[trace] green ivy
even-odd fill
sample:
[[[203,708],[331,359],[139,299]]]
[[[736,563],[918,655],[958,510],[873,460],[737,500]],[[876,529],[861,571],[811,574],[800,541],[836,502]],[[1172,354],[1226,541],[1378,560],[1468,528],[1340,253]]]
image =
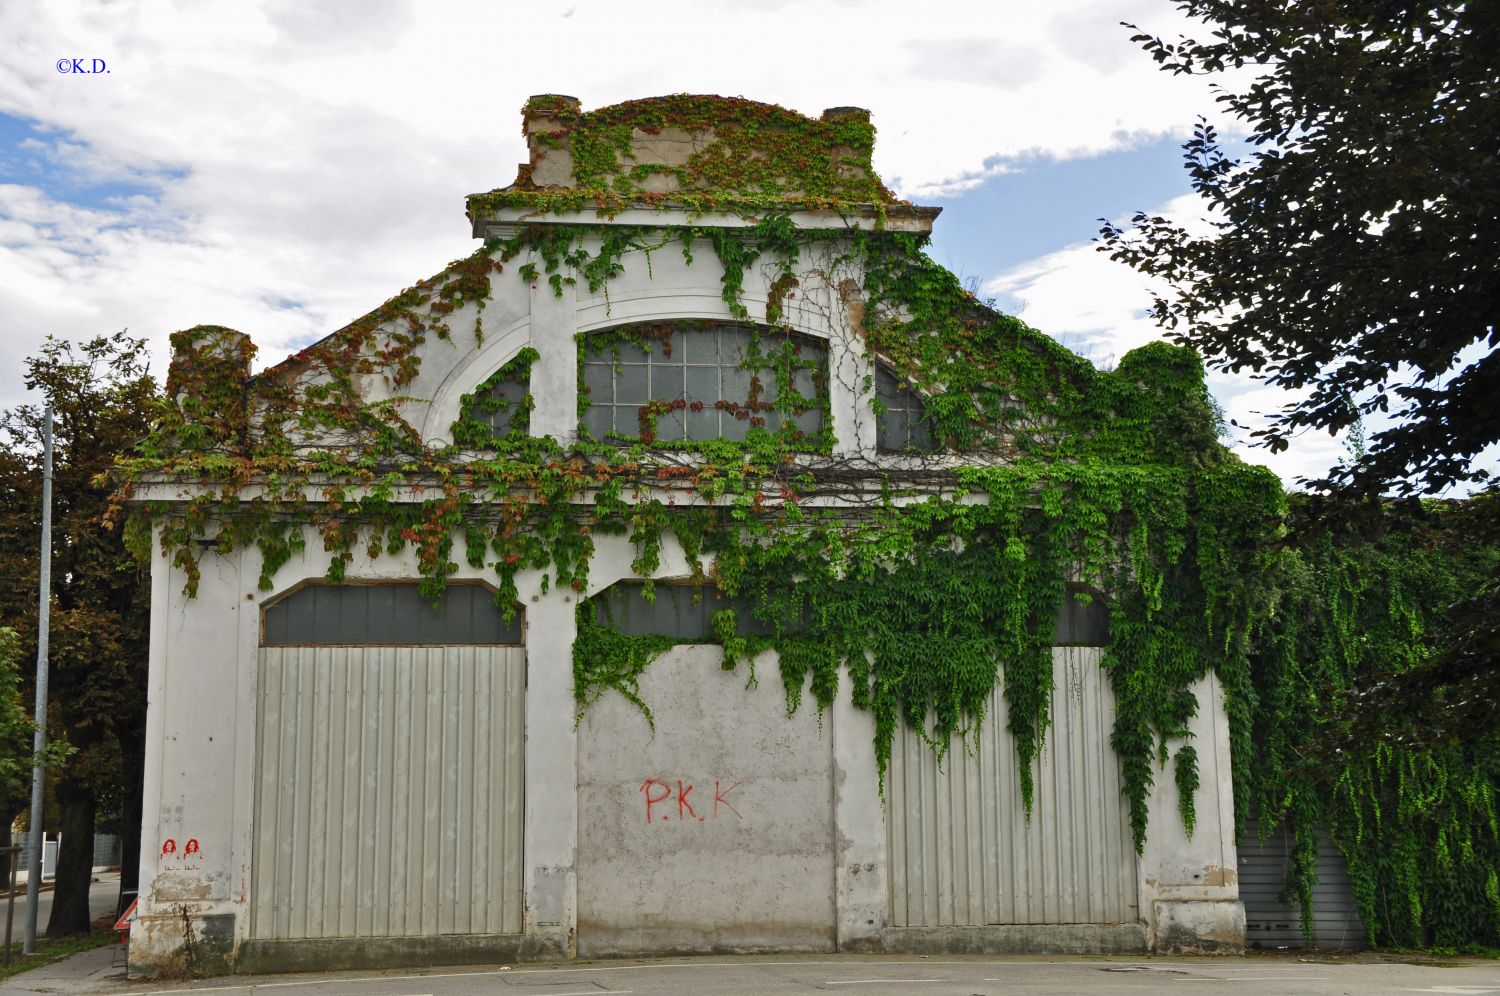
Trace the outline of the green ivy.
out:
[[[1258,699],[1253,726],[1256,766],[1236,787],[1236,800],[1257,814],[1262,835],[1284,825],[1292,844],[1290,893],[1301,906],[1304,933],[1312,938],[1317,833],[1328,835],[1346,857],[1357,903],[1371,943],[1395,947],[1494,948],[1500,945],[1500,906],[1491,883],[1500,878],[1500,825],[1495,790],[1500,783],[1500,739],[1491,727],[1431,742],[1411,735],[1392,717],[1372,717],[1360,706],[1364,694],[1421,667],[1435,651],[1430,631],[1454,604],[1500,575],[1500,549],[1473,540],[1453,523],[1458,503],[1431,503],[1425,508],[1380,507],[1343,510],[1342,521],[1312,517],[1299,502],[1297,545],[1281,552],[1275,605],[1255,629],[1251,659]]]
[[[534,399],[528,391],[517,401],[511,402],[495,390],[504,385],[518,386],[529,384],[531,367],[541,355],[531,346],[521,348],[514,358],[505,364],[470,393],[461,396],[459,417],[452,426],[454,444],[469,449],[492,449],[504,447],[512,436],[521,441],[528,435],[531,411],[535,408]],[[508,416],[508,432],[497,436],[489,417],[502,413]]]
[[[1052,623],[1070,582],[1083,581],[1107,601],[1112,635],[1102,661],[1118,703],[1111,741],[1120,758],[1136,848],[1143,846],[1151,786],[1171,762],[1185,828],[1194,831],[1199,757],[1187,740],[1196,682],[1214,672],[1225,690],[1238,820],[1293,828],[1295,888],[1309,917],[1315,827],[1327,827],[1347,855],[1364,919],[1380,943],[1493,942],[1499,910],[1494,744],[1315,755],[1329,712],[1372,661],[1403,668],[1424,659],[1429,600],[1472,576],[1434,567],[1418,543],[1400,549],[1348,540],[1287,548],[1286,498],[1273,474],[1241,463],[1219,443],[1220,420],[1194,353],[1158,342],[1126,355],[1114,371],[1101,371],[1017,319],[994,312],[924,254],[922,237],[883,230],[797,230],[790,208],[874,204],[885,219],[902,208],[866,171],[831,179],[822,158],[873,140],[867,119],[814,122],[745,101],[715,147],[676,172],[673,201],[697,210],[749,213],[748,227],[526,224],[245,385],[248,343],[228,330],[201,326],[173,338],[182,354],[153,436],[119,466],[121,509],[140,484],[168,481],[209,485],[187,501],[132,503],[131,548],[145,552],[152,526],[193,589],[202,538],[225,550],[259,546],[265,586],[309,534],[321,538],[338,578],[360,543],[371,556],[415,550],[426,592],[437,593],[462,559],[496,574],[499,606],[514,612],[519,571],[543,571],[543,584],[585,593],[596,534],[628,538],[638,576],[655,575],[668,537],[680,542],[696,579],[749,606],[716,614],[713,637],[730,668],[775,649],[789,712],[810,698],[825,710],[846,680],[853,705],[872,713],[881,782],[898,722],[920,732],[940,754],[988,721],[1004,721],[1015,736],[1024,804],[1033,805],[1033,770],[1050,725]],[[649,403],[637,438],[562,442],[526,435],[526,405],[499,439],[484,420],[494,384],[524,379],[538,355],[526,349],[463,401],[452,448],[429,448],[399,412],[428,338],[450,339],[449,315],[465,304],[479,312],[504,274],[560,293],[577,280],[604,294],[629,255],[676,249],[691,266],[700,241],[711,245],[729,315],[746,322],[745,271],[758,264],[771,284],[756,364],[788,397],[795,356],[780,324],[803,257],[820,249],[863,276],[847,307],[871,357],[890,367],[922,397],[940,446],[897,470],[840,464],[831,433],[812,442],[756,429],[745,440],[657,446]],[[471,213],[514,206],[609,213],[647,198],[642,185],[661,170],[629,163],[635,131],[687,126],[724,106],[674,98],[580,115],[565,103],[534,108],[565,117],[577,187],[504,191],[470,200]],[[620,634],[579,602],[573,676],[580,710],[613,688],[644,710],[639,675],[674,639]],[[579,358],[623,340],[665,346],[681,326],[628,326],[581,339]],[[780,173],[734,155],[774,146],[794,156]],[[358,385],[383,378],[392,399],[367,403]],[[1003,689],[1004,717],[986,715],[997,681]]]
[[[633,252],[651,253],[677,239],[687,259],[699,230],[654,231],[612,226],[530,226],[427,281],[256,382],[267,433],[240,437],[228,486],[180,505],[142,508],[163,521],[162,541],[191,576],[196,567],[192,539],[215,524],[223,545],[262,542],[269,571],[286,559],[278,544],[312,524],[341,568],[361,534],[376,554],[413,546],[432,592],[456,569],[454,537],[462,537],[468,563],[496,570],[500,604],[512,612],[520,570],[543,570],[545,582],[584,591],[596,532],[629,535],[640,551],[634,569],[649,575],[666,534],[713,558],[714,579],[726,592],[750,594],[762,622],[806,617],[815,624],[760,643],[777,648],[792,709],[807,678],[820,709],[829,705],[843,667],[856,705],[873,711],[882,779],[897,721],[921,730],[939,751],[984,721],[988,695],[1003,672],[1006,722],[1016,737],[1023,795],[1031,806],[1033,766],[1049,726],[1051,623],[1070,578],[1095,579],[1110,598],[1115,638],[1105,658],[1119,706],[1113,741],[1123,760],[1137,846],[1144,840],[1147,796],[1168,741],[1184,737],[1195,703],[1190,684],[1216,667],[1234,689],[1256,604],[1257,540],[1275,530],[1282,494],[1270,473],[1240,464],[1219,446],[1200,363],[1185,351],[1157,344],[1126,357],[1116,372],[1101,372],[1018,321],[985,308],[921,252],[919,240],[895,232],[797,232],[782,214],[747,228],[710,230],[728,296],[738,302],[744,268],[759,259],[777,274],[767,312],[791,289],[793,267],[809,246],[829,246],[861,264],[866,275],[862,320],[869,349],[922,392],[946,453],[974,457],[891,479],[866,467],[851,475],[829,462],[831,434],[811,446],[791,433],[750,432],[746,441],[692,443],[693,462],[665,461],[650,437],[654,410],[645,410],[637,440],[583,440],[570,447],[517,432],[496,440],[480,419],[489,386],[524,374],[536,355],[524,352],[464,401],[452,451],[424,447],[391,406],[360,403],[355,376],[381,372],[398,388],[415,374],[419,346],[453,300],[485,300],[471,275],[499,273],[519,258],[518,277],[561,287],[581,274],[597,292]],[[177,442],[192,413],[174,409],[125,475],[176,474],[199,480],[221,457]],[[653,645],[631,640],[601,671],[579,658],[585,698],[602,682],[635,699],[635,675]],[[669,344],[672,330],[638,326],[584,339],[589,350],[626,340]],[[755,363],[790,386],[792,340],[780,334]],[[714,506],[689,518],[641,489],[693,492]],[[852,484],[861,493],[856,516],[804,504],[812,494],[838,494]],[[340,447],[294,454],[291,439],[337,434]],[[397,488],[419,479],[432,498],[398,502]],[[267,488],[248,513],[237,493],[254,480]],[[749,651],[740,635],[724,635],[732,662]],[[1236,739],[1244,741],[1246,709],[1236,708]]]

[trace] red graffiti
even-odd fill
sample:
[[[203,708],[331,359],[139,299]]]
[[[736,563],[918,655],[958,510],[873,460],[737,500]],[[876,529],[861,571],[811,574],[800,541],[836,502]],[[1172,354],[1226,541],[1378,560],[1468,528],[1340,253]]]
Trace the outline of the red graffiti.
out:
[[[175,855],[177,851],[177,845],[175,839],[169,838],[163,842],[161,849],[160,856],[165,857],[171,855]]]
[[[732,804],[728,802],[726,796],[740,786],[742,783],[738,781],[728,788],[721,791],[720,786],[720,782],[716,780],[715,785],[714,808],[714,815],[717,816],[718,808],[721,803],[742,820],[743,816]]]
[[[191,856],[197,854],[201,855],[199,843],[196,838],[188,840],[184,848],[183,855],[185,857]]]
[[[648,778],[642,785],[639,790],[645,793],[646,821],[649,825],[652,821],[652,806],[667,800],[672,796],[671,788],[665,783],[659,782],[652,778]],[[663,793],[659,796],[653,797],[650,790],[653,785],[661,788]],[[668,818],[662,817],[663,821]]]
[[[679,822],[707,822],[710,817],[718,819],[721,806],[739,820],[743,820],[744,816],[734,803],[729,801],[728,796],[743,784],[739,780],[725,787],[723,781],[715,780],[714,785],[713,808],[711,813],[699,814],[690,798],[696,785],[683,779],[659,779],[650,776],[637,789],[644,794],[646,823],[671,822],[670,814],[654,812],[653,807],[663,803],[670,804],[674,796],[677,806],[677,818]]]
[[[684,790],[684,782],[680,778],[677,782],[677,791],[679,814],[680,819],[684,818],[684,811],[693,818],[698,819],[697,815],[692,806],[687,800],[687,796],[691,793],[693,786],[689,783]]]

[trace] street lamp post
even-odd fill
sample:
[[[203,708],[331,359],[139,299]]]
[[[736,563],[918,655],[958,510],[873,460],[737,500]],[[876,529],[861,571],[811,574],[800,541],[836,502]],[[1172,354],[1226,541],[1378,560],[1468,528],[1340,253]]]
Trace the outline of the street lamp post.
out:
[[[39,891],[43,865],[44,791],[47,707],[48,701],[48,650],[51,574],[51,522],[53,455],[53,410],[49,403],[45,410],[43,432],[44,447],[41,542],[35,708],[34,759],[30,815],[26,922],[22,952],[29,955],[35,951],[39,909]]]

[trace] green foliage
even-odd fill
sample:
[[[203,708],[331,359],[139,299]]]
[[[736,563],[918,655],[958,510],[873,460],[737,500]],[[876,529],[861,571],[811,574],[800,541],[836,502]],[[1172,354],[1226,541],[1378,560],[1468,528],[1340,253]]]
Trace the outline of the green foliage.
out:
[[[152,416],[163,411],[148,368],[145,342],[121,333],[76,343],[51,339],[26,364],[27,381],[55,408],[55,434],[49,664],[49,741],[68,753],[55,781],[64,826],[93,825],[95,810],[129,809],[138,800],[144,748],[149,583],[119,533],[99,526],[112,499],[106,477],[118,456],[129,452],[152,427]],[[23,404],[0,414],[0,577],[0,621],[21,635],[20,659],[35,659],[37,642],[43,405]],[[158,424],[159,440],[193,440],[207,467],[237,461],[245,403],[243,383],[215,411],[190,382],[173,380],[184,418]],[[88,928],[88,859],[70,865],[74,854],[64,853],[49,933],[56,935]],[[203,369],[215,374],[234,367],[239,358],[202,353]],[[207,344],[193,336],[189,348],[202,351]]]
[[[1236,787],[1237,800],[1255,808],[1264,834],[1284,822],[1293,842],[1291,894],[1301,902],[1304,932],[1311,936],[1316,828],[1326,830],[1347,858],[1360,911],[1373,943],[1398,947],[1496,945],[1500,940],[1500,908],[1487,890],[1500,874],[1500,827],[1496,807],[1496,785],[1500,785],[1500,735],[1493,726],[1412,730],[1407,710],[1370,711],[1381,690],[1423,670],[1440,646],[1429,634],[1451,625],[1447,614],[1466,611],[1465,594],[1500,574],[1500,546],[1476,538],[1464,519],[1466,503],[1431,503],[1427,507],[1347,506],[1339,520],[1298,507],[1296,548],[1283,552],[1274,611],[1256,629],[1252,662],[1259,701],[1252,723],[1257,765]],[[1440,702],[1447,689],[1427,688]]]
[[[477,217],[510,207],[560,212],[589,210],[608,217],[631,205],[679,205],[695,212],[782,212],[793,206],[830,210],[849,205],[900,205],[869,166],[875,134],[866,112],[853,110],[819,120],[777,106],[743,99],[680,94],[627,102],[582,113],[574,102],[551,96],[532,98],[522,115],[546,117],[552,130],[533,135],[542,156],[551,151],[566,152],[572,161],[570,185],[537,187],[527,166],[515,186],[469,197],[469,216]],[[636,160],[638,140],[667,131],[692,133],[700,139],[691,155],[680,165]]]
[[[1198,771],[1196,750],[1189,744],[1179,748],[1174,758],[1175,772],[1175,782],[1178,793],[1179,813],[1188,836],[1191,837],[1196,827],[1196,792],[1200,784]]]
[[[1167,41],[1142,32],[1133,38],[1166,71],[1215,79],[1216,108],[1251,136],[1248,155],[1234,159],[1205,120],[1185,147],[1186,168],[1201,202],[1193,213],[1219,219],[1205,230],[1140,212],[1124,228],[1106,224],[1101,248],[1166,286],[1153,311],[1170,336],[1201,351],[1215,366],[1254,372],[1277,386],[1306,389],[1258,434],[1275,451],[1309,427],[1334,431],[1354,426],[1363,415],[1396,416],[1370,437],[1368,449],[1322,482],[1370,494],[1440,492],[1452,483],[1486,478],[1479,455],[1500,438],[1500,352],[1495,349],[1500,280],[1494,236],[1500,215],[1500,171],[1494,167],[1494,127],[1500,83],[1495,5],[1489,2],[1234,3],[1223,0],[1177,0],[1175,7],[1202,25],[1202,39]]]
[[[19,638],[13,629],[0,627],[0,812],[13,812],[20,808],[30,781],[34,725],[22,697],[20,679]]]
[[[882,779],[897,721],[922,731],[938,752],[985,721],[989,693],[1004,674],[1005,721],[1016,736],[1025,804],[1032,804],[1032,771],[1049,726],[1052,622],[1070,579],[1086,579],[1109,598],[1116,636],[1105,660],[1120,705],[1113,741],[1123,760],[1137,846],[1145,839],[1147,795],[1168,741],[1184,736],[1196,702],[1190,684],[1217,667],[1229,688],[1244,691],[1244,653],[1264,564],[1257,551],[1276,528],[1282,493],[1270,473],[1241,465],[1220,448],[1199,362],[1188,352],[1159,344],[1127,356],[1116,373],[1103,373],[1022,323],[984,307],[922,253],[918,238],[886,232],[796,230],[784,215],[769,214],[749,228],[657,231],[618,226],[533,226],[456,264],[254,382],[248,397],[266,431],[249,435],[232,455],[184,441],[219,437],[187,431],[203,412],[177,404],[140,459],[122,466],[126,483],[145,475],[228,476],[227,485],[175,506],[140,506],[193,585],[197,537],[210,534],[222,548],[259,544],[267,582],[310,525],[333,555],[335,577],[362,536],[373,554],[414,546],[424,582],[434,594],[456,567],[455,537],[463,536],[468,563],[497,571],[500,606],[513,612],[519,570],[544,570],[544,580],[585,592],[595,533],[627,535],[637,545],[636,572],[653,574],[665,535],[678,538],[700,578],[709,574],[725,593],[749,597],[754,618],[774,636],[748,636],[731,613],[719,619],[727,666],[776,648],[791,710],[809,686],[819,709],[828,707],[846,669],[854,704],[873,711]],[[827,247],[864,273],[864,300],[850,299],[870,350],[922,392],[945,451],[900,473],[867,465],[853,471],[832,458],[831,417],[821,440],[751,429],[746,440],[656,446],[653,427],[668,399],[643,405],[638,438],[559,443],[514,432],[498,440],[474,417],[488,384],[466,399],[451,451],[424,446],[391,403],[360,404],[357,378],[383,375],[393,389],[410,380],[420,356],[414,351],[462,299],[481,305],[488,295],[481,283],[524,255],[519,277],[560,287],[581,276],[599,291],[630,251],[649,253],[677,240],[687,259],[696,235],[707,234],[722,268],[725,298],[740,315],[743,270],[756,260],[776,273],[767,311],[776,314],[802,252]],[[610,687],[639,703],[638,674],[666,643],[612,633],[589,616],[575,645],[576,690],[582,705]],[[813,403],[791,391],[792,375],[805,366],[787,335],[758,330],[751,373],[778,380],[778,405]],[[627,340],[669,350],[678,327],[627,326],[583,339],[579,361]],[[517,378],[536,357],[526,353],[495,376]],[[1237,744],[1247,736],[1248,705],[1233,708]],[[253,481],[261,500],[242,504],[238,492]],[[675,495],[694,496],[703,507],[679,508]],[[203,392],[245,390],[230,382]]]
[[[28,804],[35,755],[33,742],[35,726],[28,703],[24,700],[21,681],[23,666],[20,656],[21,639],[13,629],[0,626],[0,813],[17,813]],[[67,740],[51,738],[42,753],[43,765],[55,774],[76,750]]]
[[[534,348],[527,346],[471,392],[460,397],[460,416],[452,426],[454,445],[470,449],[491,449],[505,445],[508,435],[522,439],[528,435],[530,413],[535,407],[533,398],[528,392],[513,402],[497,389],[507,386],[514,388],[528,384],[532,365],[541,357]],[[489,417],[502,413],[507,419],[509,431],[497,437]]]
[[[612,689],[640,708],[654,731],[654,720],[649,706],[639,695],[639,678],[651,661],[678,642],[672,638],[660,635],[625,635],[610,626],[600,624],[595,617],[595,603],[586,599],[580,601],[576,612],[577,633],[573,647],[574,696],[581,716],[585,709],[607,691]]]

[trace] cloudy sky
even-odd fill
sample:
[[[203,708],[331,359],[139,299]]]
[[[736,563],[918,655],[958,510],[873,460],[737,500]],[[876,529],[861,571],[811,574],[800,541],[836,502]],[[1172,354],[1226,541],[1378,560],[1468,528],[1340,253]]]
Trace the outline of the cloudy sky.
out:
[[[676,91],[739,95],[818,115],[826,106],[867,106],[878,129],[875,166],[902,196],[943,207],[932,249],[934,256],[1013,312],[1104,366],[1158,334],[1144,314],[1149,298],[1142,280],[1093,249],[1100,217],[1121,218],[1138,209],[1194,213],[1178,149],[1197,115],[1214,113],[1207,85],[1160,72],[1129,40],[1125,20],[1162,35],[1192,30],[1168,0],[1058,0],[1022,4],[947,0],[661,0],[645,6],[600,0],[490,0],[110,0],[7,0],[0,8],[0,408],[26,400],[20,365],[48,334],[78,339],[123,328],[149,339],[163,373],[169,332],[205,322],[249,332],[264,362],[275,362],[472,249],[463,195],[511,183],[524,152],[517,110],[530,93],[576,94],[587,108]],[[1242,449],[1289,480],[1325,469],[1344,449],[1325,434],[1307,434],[1279,457]],[[1248,380],[1215,376],[1212,386],[1230,415],[1243,423],[1281,403],[1276,395]]]

